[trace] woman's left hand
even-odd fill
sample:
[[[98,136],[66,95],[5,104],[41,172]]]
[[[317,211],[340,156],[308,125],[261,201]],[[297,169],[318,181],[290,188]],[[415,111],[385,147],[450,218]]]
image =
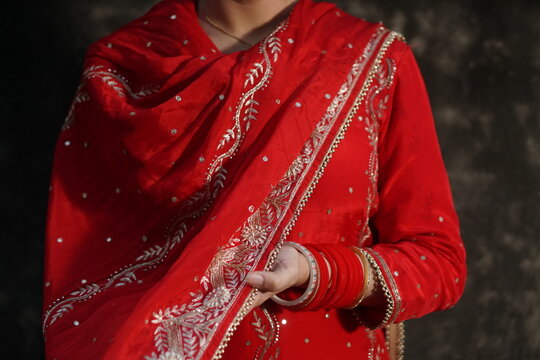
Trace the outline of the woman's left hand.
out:
[[[292,246],[284,245],[281,249],[276,259],[275,265],[273,271],[256,271],[249,275],[246,282],[253,287],[260,290],[252,305],[252,309],[262,304],[272,296],[294,286],[300,286],[306,283],[309,278],[309,266],[305,257]]]

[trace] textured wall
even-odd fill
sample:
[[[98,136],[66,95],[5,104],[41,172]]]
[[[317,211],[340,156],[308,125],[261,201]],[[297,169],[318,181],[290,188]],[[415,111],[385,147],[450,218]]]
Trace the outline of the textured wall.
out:
[[[405,34],[415,51],[430,92],[441,143],[462,224],[462,233],[468,252],[469,277],[465,294],[455,309],[408,322],[406,359],[540,359],[540,246],[538,242],[540,233],[540,100],[540,4],[537,0],[508,2],[497,0],[486,2],[463,0],[446,1],[410,0],[397,2],[388,0],[343,0],[338,2],[345,10],[371,21],[381,20],[388,26]],[[84,52],[89,43],[145,11],[155,0],[27,1],[3,4],[0,23],[3,54],[0,59],[3,84],[0,96],[0,149],[2,196],[0,237],[2,244],[0,306],[3,322],[1,337],[3,354],[18,354],[15,358],[39,359],[42,355],[40,324],[42,242],[48,183],[54,141],[77,85]]]

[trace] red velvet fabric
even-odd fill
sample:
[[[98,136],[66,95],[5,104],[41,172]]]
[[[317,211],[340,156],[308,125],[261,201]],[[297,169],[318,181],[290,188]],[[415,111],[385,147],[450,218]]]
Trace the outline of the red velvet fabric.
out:
[[[208,359],[218,356],[237,359],[311,357],[316,359],[387,357],[382,326],[453,306],[461,294],[465,280],[465,255],[423,83],[409,48],[393,32],[350,16],[329,4],[299,0],[288,20],[252,49],[231,54],[221,54],[199,26],[193,1],[188,0],[164,0],[144,16],[89,47],[81,83],[57,145],[52,176],[46,242],[44,306],[44,329],[48,359]],[[363,246],[389,295],[385,309],[361,308],[353,311],[318,311],[293,313],[273,305],[246,314],[254,290],[244,283],[248,272],[271,267],[275,253],[285,239],[305,243],[339,243]],[[276,342],[276,322],[282,321],[280,340]]]

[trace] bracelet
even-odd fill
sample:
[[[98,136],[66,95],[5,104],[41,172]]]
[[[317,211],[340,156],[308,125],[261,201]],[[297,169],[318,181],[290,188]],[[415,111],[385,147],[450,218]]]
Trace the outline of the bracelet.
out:
[[[304,255],[309,265],[309,280],[307,288],[301,296],[293,300],[286,300],[281,298],[276,294],[271,297],[272,301],[280,305],[287,307],[302,308],[310,303],[317,292],[320,285],[319,268],[314,256],[310,251],[300,244],[293,242],[284,242],[284,245],[288,245],[294,248]]]
[[[352,309],[358,306],[364,299],[369,287],[371,276],[371,268],[367,260],[358,247],[351,246],[351,249],[357,256],[361,263],[364,270],[364,286],[355,302],[350,306],[346,308]]]
[[[340,244],[322,244],[323,250],[334,263],[336,267],[335,276],[335,282],[332,286],[333,292],[325,306],[329,308],[336,308],[340,307],[339,304],[344,298],[347,292],[347,289],[351,287],[351,278],[353,275],[350,269],[348,259],[343,255],[343,250],[349,251],[349,249]]]
[[[340,255],[343,260],[343,273],[340,277],[347,285],[339,298],[336,298],[336,301],[333,307],[340,308],[348,308],[349,304],[357,302],[359,291],[363,289],[365,284],[364,275],[364,269],[362,264],[355,253],[348,247],[344,246],[340,246],[339,249]]]
[[[328,290],[329,285],[330,275],[329,271],[324,255],[315,247],[310,244],[305,244],[306,249],[311,252],[315,260],[318,265],[319,273],[319,285],[314,295],[308,304],[305,305],[302,309],[305,311],[311,310],[316,308],[320,305]]]

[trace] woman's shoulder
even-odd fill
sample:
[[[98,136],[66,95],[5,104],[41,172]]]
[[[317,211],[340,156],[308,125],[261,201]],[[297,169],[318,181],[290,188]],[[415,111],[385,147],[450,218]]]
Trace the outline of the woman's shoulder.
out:
[[[393,57],[401,58],[411,50],[403,34],[388,27],[381,21],[377,22],[369,21],[359,16],[354,15],[346,11],[339,8],[333,4],[328,4],[325,14],[320,19],[321,27],[326,28],[332,28],[331,37],[336,38],[346,39],[353,45],[367,46],[375,43],[381,45],[385,40],[392,44],[385,50]]]
[[[174,26],[174,22],[184,21],[188,12],[190,6],[194,6],[193,2],[185,0],[162,0],[149,9],[146,13],[132,20],[126,24],[107,35],[93,42],[88,48],[87,55],[98,55],[103,51],[107,52],[112,47],[121,47],[135,52],[144,51],[153,44],[152,40],[157,38],[161,42],[166,41],[168,37],[171,42],[177,41],[175,32],[179,28]]]

